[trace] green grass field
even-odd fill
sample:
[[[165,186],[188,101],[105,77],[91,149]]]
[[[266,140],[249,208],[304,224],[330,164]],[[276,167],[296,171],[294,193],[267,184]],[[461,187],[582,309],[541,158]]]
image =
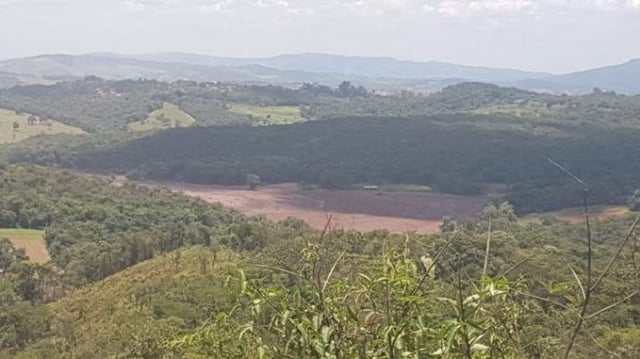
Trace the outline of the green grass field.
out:
[[[0,238],[6,238],[10,237],[15,238],[32,238],[37,237],[42,238],[44,235],[44,230],[30,229],[5,228],[0,228]]]
[[[255,125],[272,125],[289,124],[301,122],[305,122],[301,114],[299,106],[256,106],[240,104],[233,104],[230,111],[237,114],[249,116],[253,119]]]
[[[29,121],[30,114],[18,114],[11,110],[0,109],[0,144],[17,142],[33,136],[55,134],[84,134],[85,132],[81,129],[63,124],[57,121],[49,120],[42,122],[36,117],[37,120],[30,124]],[[14,123],[18,123],[18,128],[14,130]]]
[[[161,129],[166,129],[180,127],[191,127],[196,121],[193,117],[182,110],[176,105],[164,102],[163,107],[154,111],[144,120],[131,123],[128,126],[129,131],[145,131]]]
[[[518,104],[500,105],[485,107],[473,111],[473,113],[486,115],[499,114],[509,115],[519,117],[549,117],[553,115],[553,113],[546,105],[539,103],[528,103],[526,104]]]
[[[44,230],[20,229],[9,228],[11,229],[0,228],[0,238],[4,238],[9,239],[16,248],[24,249],[27,255],[31,261],[39,263],[45,263],[49,261],[50,257],[44,239]]]

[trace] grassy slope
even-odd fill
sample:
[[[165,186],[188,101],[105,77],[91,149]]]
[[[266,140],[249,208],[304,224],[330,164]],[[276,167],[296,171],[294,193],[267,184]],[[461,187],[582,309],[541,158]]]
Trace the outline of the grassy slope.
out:
[[[542,103],[528,103],[524,104],[517,104],[499,105],[483,107],[471,112],[474,113],[484,115],[501,114],[522,117],[529,117],[534,118],[545,117],[549,117],[553,115],[553,111],[548,108]]]
[[[50,337],[37,343],[22,353],[22,358],[38,357],[67,358],[109,357],[116,354],[131,354],[131,349],[144,346],[146,340],[170,340],[189,332],[216,312],[228,310],[228,293],[224,286],[226,275],[235,269],[231,253],[220,253],[216,255],[207,248],[195,247],[173,252],[136,265],[95,284],[77,291],[59,301],[48,306],[53,319],[52,333]],[[65,349],[53,349],[58,343],[71,340],[76,343]]]
[[[176,105],[165,102],[161,108],[154,111],[144,120],[132,123],[127,126],[130,131],[145,131],[159,129],[164,129],[180,127],[191,127],[196,121],[193,117],[182,110]]]
[[[49,120],[47,124],[42,123],[28,124],[29,114],[17,114],[13,111],[2,109],[0,109],[0,144],[16,142],[23,140],[27,138],[43,134],[82,134],[86,132],[78,128],[66,125],[56,121]],[[15,122],[19,123],[19,127],[17,131],[14,131],[13,124]]]
[[[561,221],[565,221],[571,223],[578,223],[584,221],[584,211],[582,207],[576,207],[574,208],[569,208],[557,211],[553,211],[542,213],[533,213],[521,217],[519,221],[524,224],[540,222],[544,217],[551,217]],[[600,220],[611,218],[615,218],[627,216],[630,212],[628,207],[624,206],[611,206],[602,205],[598,206],[590,206],[590,217]]]
[[[300,111],[300,108],[296,106],[256,106],[241,104],[233,104],[230,111],[237,114],[250,116],[254,120],[256,125],[273,125],[290,124],[304,121]]]

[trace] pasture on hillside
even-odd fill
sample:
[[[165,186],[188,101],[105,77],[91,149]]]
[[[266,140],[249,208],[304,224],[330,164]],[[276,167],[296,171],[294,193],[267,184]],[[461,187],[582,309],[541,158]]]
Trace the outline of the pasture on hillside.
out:
[[[229,110],[234,113],[251,117],[254,122],[254,125],[278,125],[304,122],[304,119],[301,114],[299,106],[257,106],[241,104],[233,104]]]
[[[0,144],[17,142],[33,136],[41,135],[62,134],[84,134],[85,132],[81,129],[63,124],[53,120],[47,119],[43,120],[35,116],[30,115],[4,109],[0,109]]]
[[[0,238],[4,238],[9,239],[14,246],[19,249],[24,249],[27,255],[32,262],[41,263],[49,262],[50,258],[44,239],[44,230],[22,229],[18,229],[12,228],[8,229],[0,228]]]
[[[170,103],[164,103],[162,107],[152,112],[146,119],[128,124],[129,131],[146,131],[160,129],[164,129],[180,127],[191,127],[196,121],[193,117],[175,105]]]

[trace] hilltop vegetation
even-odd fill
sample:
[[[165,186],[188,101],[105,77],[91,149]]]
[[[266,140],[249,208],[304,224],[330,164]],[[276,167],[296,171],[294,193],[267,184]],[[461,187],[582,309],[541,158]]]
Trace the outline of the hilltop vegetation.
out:
[[[409,183],[430,187],[437,191],[461,194],[477,194],[497,183],[507,190],[507,198],[521,212],[542,212],[580,205],[579,199],[561,171],[546,161],[549,157],[563,164],[588,181],[596,181],[600,191],[593,199],[596,204],[623,204],[640,185],[636,158],[638,154],[635,137],[640,129],[640,97],[619,95],[598,90],[583,96],[554,96],[478,83],[458,84],[429,95],[408,93],[383,96],[346,82],[335,89],[308,83],[295,90],[276,86],[244,86],[215,83],[136,81],[109,81],[89,77],[83,81],[47,86],[17,87],[0,94],[1,101],[38,107],[48,103],[62,115],[99,133],[79,138],[62,136],[36,139],[0,150],[0,155],[11,162],[24,162],[130,175],[138,179],[176,180],[196,183],[245,184],[247,174],[257,174],[268,183],[295,182],[333,188],[344,188],[354,184],[369,183],[380,185]],[[133,129],[168,128],[166,132],[148,135],[117,130],[123,126]],[[95,115],[94,101],[113,107],[113,111]],[[163,109],[166,115],[142,107],[152,104],[158,108],[164,103],[174,104]],[[251,128],[257,124],[287,124],[277,128]],[[118,115],[127,111],[137,113],[128,117]],[[188,123],[199,128],[178,128]],[[303,119],[311,121],[301,124],[289,124]]]
[[[45,241],[52,258],[51,263],[39,264],[30,262],[24,251],[13,248],[10,241],[0,238],[0,312],[2,335],[0,339],[0,357],[26,346],[55,328],[66,328],[64,322],[53,325],[42,304],[61,298],[73,289],[95,282],[140,262],[184,246],[203,245],[215,251],[221,247],[253,249],[261,248],[271,239],[280,235],[289,238],[285,231],[270,230],[273,225],[258,219],[247,219],[232,210],[164,190],[132,186],[116,186],[107,179],[31,166],[3,166],[0,170],[0,227],[4,227],[0,235],[10,237],[29,229],[44,230]],[[128,316],[123,328],[134,324]],[[164,285],[170,285],[166,278],[158,279]],[[50,357],[54,354],[40,353],[39,357]],[[188,309],[195,315],[206,314]],[[166,310],[171,311],[172,303],[168,303]],[[204,305],[204,298],[197,301]]]
[[[254,123],[259,125],[280,124],[290,124],[304,121],[301,115],[299,107],[291,106],[262,106],[240,105],[233,105],[230,110],[230,111],[238,114],[250,116]]]
[[[550,157],[568,167],[590,182],[599,180],[594,188],[593,203],[624,204],[640,182],[638,164],[637,130],[610,130],[604,133],[599,128],[549,124],[549,130],[529,133],[519,129],[497,130],[503,123],[527,128],[520,117],[475,115],[441,115],[431,117],[401,118],[352,118],[318,121],[282,127],[216,127],[192,129],[177,129],[107,146],[89,142],[71,143],[29,143],[28,149],[21,145],[8,154],[10,160],[65,166],[87,170],[122,173],[136,173],[136,178],[186,181],[195,183],[244,184],[248,173],[256,173],[267,183],[295,182],[320,185],[326,188],[344,188],[357,183],[390,184],[410,183],[429,186],[438,191],[462,194],[478,194],[488,185],[502,182],[508,190],[508,198],[520,212],[539,212],[581,205],[578,190],[564,174],[546,160]]]
[[[639,127],[640,101],[638,96],[625,96],[599,90],[589,95],[577,96],[562,96],[546,95],[515,89],[480,83],[466,83],[450,86],[438,92],[427,94],[405,92],[393,95],[380,95],[345,81],[335,89],[315,84],[305,84],[295,89],[272,86],[249,86],[219,83],[199,83],[186,81],[166,82],[143,80],[106,81],[95,77],[89,77],[83,80],[49,85],[18,86],[0,91],[0,106],[12,110],[54,120],[92,132],[122,131],[131,126],[138,126],[166,103],[175,105],[182,113],[179,118],[192,117],[196,126],[225,125],[285,124],[304,120],[319,120],[352,116],[365,117],[400,117],[458,113],[479,113],[491,115],[515,115],[523,118],[521,129],[528,131],[535,127],[590,124],[605,127]],[[502,129],[506,121],[498,121],[495,129]]]
[[[129,131],[146,131],[160,129],[165,129],[181,127],[190,127],[196,122],[194,118],[180,109],[178,106],[168,103],[164,103],[161,108],[152,112],[146,119],[128,124]]]
[[[216,213],[222,209],[174,194],[138,187],[117,188],[105,181],[37,168],[10,167],[3,175],[4,179],[26,178],[28,187],[37,184],[40,197],[57,196],[64,183],[81,189],[69,192],[63,201],[47,203],[55,218],[51,226],[79,227],[74,236],[78,242],[99,247],[109,246],[80,223],[64,220],[68,216],[102,232],[100,216],[100,203],[116,202],[116,223],[133,226],[126,236],[131,240],[139,239],[152,246],[153,258],[124,268],[100,281],[57,296],[29,296],[28,288],[43,289],[46,294],[66,283],[74,267],[54,258],[54,265],[64,265],[64,274],[51,267],[27,265],[20,253],[0,245],[0,263],[9,275],[0,279],[0,313],[4,317],[0,356],[22,358],[115,357],[154,358],[236,358],[362,357],[385,358],[407,355],[456,358],[521,357],[558,358],[574,342],[571,358],[607,357],[635,358],[639,349],[636,249],[630,246],[615,257],[618,246],[637,240],[631,217],[592,223],[594,278],[602,276],[592,295],[588,321],[581,330],[575,331],[576,316],[584,301],[582,294],[588,270],[582,227],[560,223],[519,225],[509,204],[490,205],[477,218],[443,224],[441,235],[392,234],[382,231],[367,233],[313,230],[293,219],[278,223],[238,218],[237,222],[217,222],[219,227],[208,228],[209,240],[194,240],[191,230],[172,230],[184,226],[188,218],[200,227],[198,213]],[[82,254],[92,260],[92,269],[101,270],[109,257],[120,258],[127,252],[114,251],[109,255]],[[156,231],[139,231],[135,220],[145,218]],[[177,207],[181,211],[163,224],[154,224],[155,213],[170,217]],[[157,247],[168,230],[175,241],[168,248]],[[37,269],[38,278],[23,274]],[[562,261],[566,266],[548,266]],[[13,183],[8,188],[25,188]]]
[[[445,88],[441,91],[430,94],[403,93],[395,96],[379,96],[373,95],[352,97],[338,101],[332,101],[316,106],[308,106],[306,116],[312,118],[331,118],[349,116],[391,116],[400,117],[458,113],[474,113],[495,116],[493,127],[497,130],[514,128],[509,124],[508,116],[519,116],[517,129],[530,132],[539,127],[559,127],[578,128],[584,125],[595,126],[607,129],[616,128],[640,128],[640,96],[626,96],[596,89],[593,93],[579,96],[561,96],[542,94],[511,88],[479,83],[463,83]]]
[[[192,117],[195,124],[199,126],[220,125],[249,125],[253,123],[251,116],[265,109],[277,119],[274,123],[287,122],[298,119],[291,108],[269,108],[264,106],[297,106],[303,103],[317,103],[321,98],[334,96],[332,90],[322,96],[302,90],[290,90],[275,86],[248,86],[213,83],[201,83],[181,81],[171,83],[147,80],[137,80],[108,81],[94,77],[88,77],[83,80],[46,86],[42,85],[18,86],[0,91],[0,106],[18,112],[30,113],[43,118],[51,119],[92,132],[125,131],[130,126],[147,128],[139,125],[167,103],[175,105],[174,113],[179,110],[185,113],[178,116],[183,120],[187,117]],[[234,106],[241,111],[231,111]]]
[[[49,86],[37,85],[15,87],[0,92],[0,106],[19,112],[31,113],[37,116],[49,118],[91,132],[104,130],[125,129],[127,123],[132,122],[146,118],[149,113],[162,106],[162,101],[148,97],[157,87],[163,85],[154,81],[127,81],[108,83],[96,78],[89,78],[84,81],[61,83]]]
[[[65,270],[65,281],[72,286],[98,280],[138,262],[153,257],[154,253],[169,251],[189,242],[193,244],[208,244],[213,232],[224,229],[243,218],[239,214],[231,210],[172,193],[166,190],[153,190],[129,186],[117,187],[104,179],[81,176],[67,172],[28,166],[24,167],[10,167],[0,172],[0,180],[3,184],[0,190],[0,228],[45,229],[45,241],[54,263]]]
[[[35,357],[62,358],[70,356],[79,357],[106,357],[117,354],[123,357],[160,357],[162,343],[193,331],[207,319],[219,313],[230,311],[232,303],[230,294],[224,287],[225,275],[233,270],[237,256],[230,252],[217,252],[205,247],[198,246],[173,252],[142,263],[106,279],[101,283],[87,287],[46,306],[52,329],[43,340],[37,342],[17,357]]]

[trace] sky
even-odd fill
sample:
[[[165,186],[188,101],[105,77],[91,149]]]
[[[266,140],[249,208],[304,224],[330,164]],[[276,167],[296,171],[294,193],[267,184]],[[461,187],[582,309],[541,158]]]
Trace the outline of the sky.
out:
[[[369,56],[388,56],[406,60],[451,62],[460,64],[509,68],[560,73],[625,62],[630,59],[640,57],[640,0],[296,0],[0,0],[0,58],[20,57],[46,53],[85,53],[98,52],[143,53],[171,51],[190,52],[223,56],[256,57],[305,52]]]

